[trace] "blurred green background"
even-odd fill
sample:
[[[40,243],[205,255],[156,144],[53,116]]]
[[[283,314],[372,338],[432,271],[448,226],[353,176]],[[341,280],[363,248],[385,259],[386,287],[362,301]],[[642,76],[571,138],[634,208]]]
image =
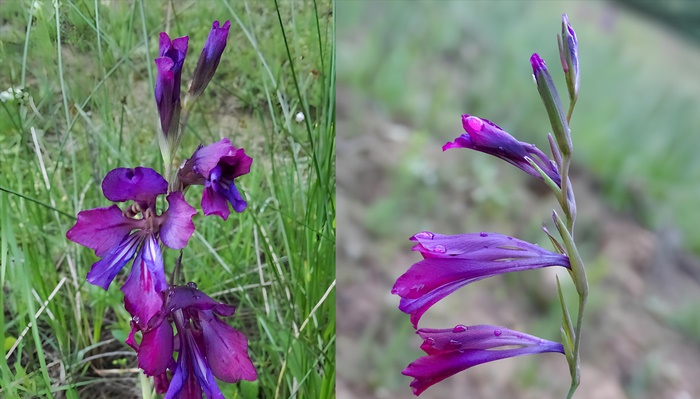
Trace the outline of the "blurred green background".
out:
[[[640,12],[626,2],[424,1],[338,2],[338,223],[339,247],[338,256],[338,397],[412,398],[408,379],[399,372],[422,353],[407,317],[396,309],[399,299],[389,293],[395,279],[419,258],[407,238],[423,229],[451,234],[475,231],[499,231],[551,248],[540,228],[556,205],[542,183],[495,158],[465,150],[441,151],[441,145],[462,133],[460,114],[467,113],[490,119],[521,140],[547,150],[546,133],[551,129],[531,75],[529,56],[536,51],[545,59],[564,99],[566,91],[556,44],[562,13],[567,13],[578,35],[582,91],[571,124],[575,152],[572,179],[578,202],[577,240],[592,284],[583,335],[583,377],[577,398],[700,398],[700,381],[693,377],[700,366],[700,215],[696,208],[700,190],[700,78],[700,46],[691,22],[699,7],[692,2],[667,2],[663,19],[658,10]],[[465,287],[431,309],[422,320],[420,327],[446,328],[459,324],[498,324],[557,340],[560,320],[553,269],[497,277]],[[569,387],[565,358],[548,355],[505,360],[476,367],[427,390],[421,397],[520,398],[561,398]],[[563,274],[570,302],[576,294]],[[668,21],[675,14],[678,25]]]

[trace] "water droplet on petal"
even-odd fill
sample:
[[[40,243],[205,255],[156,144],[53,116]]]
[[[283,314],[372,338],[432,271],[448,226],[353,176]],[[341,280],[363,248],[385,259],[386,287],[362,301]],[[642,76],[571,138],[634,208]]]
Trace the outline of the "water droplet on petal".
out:
[[[495,329],[497,330],[494,330],[494,335],[496,336],[500,336],[502,333],[503,332],[499,329]]]
[[[419,240],[431,240],[434,238],[434,234],[430,232],[424,231],[426,232],[421,232],[416,234],[414,237]]]
[[[453,333],[457,333],[467,331],[467,326],[463,325],[458,325],[454,327],[452,331]]]
[[[460,348],[461,348],[462,345],[460,341],[454,340],[450,340],[448,344],[448,346],[455,349]]]
[[[505,151],[504,147],[500,146],[499,145],[498,150],[501,152],[505,152]]]
[[[513,240],[513,237],[509,236],[508,235],[507,239],[512,240]]]
[[[197,288],[197,284],[193,282],[188,282],[187,285],[187,287],[196,289]]]
[[[433,250],[434,252],[439,253],[446,253],[446,247],[442,245],[436,245]]]
[[[134,316],[132,319],[134,322],[138,324],[140,321],[140,320],[139,316]]]
[[[482,237],[486,237],[489,235],[485,232],[481,232],[480,235]]]
[[[434,338],[430,337],[429,337],[424,340],[424,344],[426,344],[431,347],[433,347],[435,343],[435,342]]]

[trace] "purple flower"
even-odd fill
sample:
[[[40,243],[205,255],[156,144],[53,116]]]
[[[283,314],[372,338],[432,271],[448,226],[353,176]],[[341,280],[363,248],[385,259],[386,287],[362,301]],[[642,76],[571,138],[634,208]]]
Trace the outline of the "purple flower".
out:
[[[205,215],[216,214],[226,221],[230,213],[227,202],[231,204],[234,210],[239,213],[246,209],[247,204],[235,185],[234,179],[245,174],[249,173],[253,159],[246,154],[243,148],[236,149],[227,137],[220,141],[204,147],[200,146],[186,162],[178,172],[178,178],[185,187],[191,185],[204,185],[204,190],[201,202],[202,210]]]
[[[416,360],[407,366],[401,373],[414,378],[410,385],[416,397],[433,385],[457,373],[477,365],[488,362],[528,354],[535,354],[549,352],[565,353],[562,344],[501,327],[486,325],[467,326],[459,325],[451,329],[421,329],[416,332],[424,341],[420,348],[428,355]],[[509,347],[518,346],[518,348],[496,349],[505,346]]]
[[[218,316],[232,316],[236,308],[216,301],[197,289],[195,283],[190,283],[186,286],[169,288],[162,309],[148,323],[148,327],[144,331],[140,345],[135,342],[136,326],[132,327],[132,331],[127,341],[138,353],[138,363],[147,375],[156,377],[158,393],[165,393],[165,399],[176,398],[201,398],[203,391],[208,399],[224,399],[214,378],[231,383],[241,380],[254,381],[257,377],[257,373],[247,353],[247,339],[243,334],[220,320]],[[173,374],[169,383],[167,377],[167,369]],[[177,361],[173,360],[173,350],[178,352]],[[174,323],[178,335],[174,335],[171,323]]]
[[[172,42],[166,32],[161,32],[160,36],[159,51],[159,57],[155,61],[158,71],[155,86],[155,97],[160,118],[162,130],[167,138],[177,132],[180,109],[181,73],[188,46],[188,37],[186,36],[174,39]]]
[[[556,164],[552,161],[539,149],[535,145],[518,141],[498,126],[488,120],[465,114],[462,118],[462,124],[466,133],[456,138],[454,142],[448,142],[443,147],[443,151],[453,148],[467,148],[495,156],[517,167],[530,175],[541,178],[539,173],[527,160],[528,157],[560,187],[561,179]]]
[[[399,309],[405,313],[410,314],[412,323],[415,329],[421,317],[430,307],[449,294],[470,283],[486,278],[509,272],[528,270],[557,265],[570,268],[569,259],[564,255],[554,253],[524,241],[496,233],[473,233],[457,235],[445,235],[428,232],[421,232],[410,238],[419,243],[411,249],[421,252],[424,258],[410,267],[408,271],[398,278],[392,289],[392,293],[401,297]]]
[[[204,90],[212,78],[219,64],[223,52],[225,48],[231,22],[227,20],[221,28],[219,26],[219,21],[214,21],[210,32],[199,58],[193,74],[193,79],[188,92],[195,97],[199,96]]]
[[[80,211],[76,224],[66,233],[66,237],[72,241],[93,249],[100,260],[93,264],[86,280],[107,290],[117,273],[136,255],[130,275],[122,289],[125,295],[126,309],[145,322],[160,308],[162,303],[161,294],[167,287],[158,239],[171,248],[180,249],[185,247],[194,230],[192,217],[197,211],[185,201],[181,192],[171,192],[166,198],[170,207],[159,216],[156,211],[156,197],[167,192],[167,183],[163,177],[150,168],[137,167],[133,169],[123,168],[112,169],[105,177],[101,186],[106,199],[117,202],[134,201],[124,212],[117,205]]]

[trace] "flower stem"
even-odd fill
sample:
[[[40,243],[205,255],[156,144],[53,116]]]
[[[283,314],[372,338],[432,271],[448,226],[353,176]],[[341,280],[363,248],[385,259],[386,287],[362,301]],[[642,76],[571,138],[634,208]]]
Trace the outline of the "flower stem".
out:
[[[580,353],[581,331],[583,315],[584,310],[587,298],[587,294],[579,297],[579,304],[577,320],[575,330],[575,337],[573,359],[575,365],[574,374],[572,374],[572,380],[570,389],[567,396],[567,399],[571,399],[573,395],[580,383]]]

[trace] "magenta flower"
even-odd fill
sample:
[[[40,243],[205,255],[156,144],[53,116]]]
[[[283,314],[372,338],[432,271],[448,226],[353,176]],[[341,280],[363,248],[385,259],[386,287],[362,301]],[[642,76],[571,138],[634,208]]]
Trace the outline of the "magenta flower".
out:
[[[158,393],[165,393],[165,399],[176,398],[201,398],[203,391],[208,399],[223,399],[215,378],[231,383],[241,380],[254,381],[257,377],[257,373],[247,353],[247,339],[243,334],[220,320],[218,316],[232,316],[236,308],[216,301],[197,289],[195,283],[189,283],[186,287],[169,287],[163,307],[148,323],[148,327],[144,331],[140,345],[135,342],[135,326],[126,342],[138,352],[138,364],[148,376],[155,376]],[[171,323],[175,324],[178,335],[174,335]],[[177,361],[173,360],[173,350],[178,352]],[[169,382],[167,370],[173,373]]]
[[[186,162],[178,172],[179,179],[185,187],[189,185],[203,185],[204,189],[201,201],[202,210],[205,215],[216,214],[226,221],[230,213],[228,203],[230,203],[234,210],[239,213],[246,209],[247,204],[235,185],[234,179],[248,173],[252,164],[252,158],[246,154],[243,148],[236,149],[227,137],[220,141],[204,147],[200,146]]]
[[[407,366],[401,373],[414,378],[410,385],[416,397],[433,385],[457,373],[477,365],[488,362],[522,355],[552,352],[565,353],[562,344],[505,328],[488,325],[469,326],[459,325],[451,329],[421,329],[416,332],[424,341],[421,348],[427,355],[416,360]],[[511,347],[518,346],[518,348],[496,349],[502,347]]]
[[[134,201],[124,212],[117,205],[80,211],[77,222],[65,235],[70,240],[93,249],[100,260],[93,264],[87,276],[87,281],[106,290],[120,270],[136,255],[130,276],[123,287],[126,307],[132,315],[139,317],[145,322],[162,304],[161,294],[167,287],[158,239],[170,248],[179,249],[184,248],[194,231],[192,217],[197,211],[185,201],[181,192],[171,192],[166,198],[170,207],[159,216],[156,211],[156,197],[167,192],[167,183],[163,177],[150,168],[137,167],[133,169],[117,168],[107,174],[102,183],[102,190],[108,200],[117,202]]]
[[[214,21],[210,32],[199,58],[193,74],[193,79],[188,92],[195,97],[200,95],[204,90],[213,77],[218,66],[223,52],[227,43],[227,39],[230,27],[230,21],[227,20],[221,28],[219,26],[219,21]]]
[[[154,60],[158,70],[155,85],[155,97],[160,118],[162,130],[166,137],[168,137],[177,132],[180,109],[180,99],[182,66],[185,59],[188,46],[188,37],[186,36],[174,39],[172,42],[166,32],[161,32],[160,36],[159,51],[159,57]]]
[[[534,145],[519,141],[495,124],[488,120],[465,114],[462,118],[462,124],[466,133],[456,138],[454,142],[448,142],[443,147],[443,151],[453,148],[467,148],[495,156],[517,167],[530,175],[541,178],[540,173],[527,162],[528,157],[551,178],[560,187],[561,179],[556,164]]]
[[[392,293],[401,297],[399,309],[409,315],[415,329],[421,317],[430,307],[448,295],[467,284],[504,273],[535,269],[550,266],[562,266],[570,269],[569,259],[565,255],[554,253],[524,241],[496,233],[473,233],[457,235],[445,235],[428,232],[422,232],[413,236],[410,240],[419,242],[412,249],[421,253],[425,259],[411,266],[408,271],[398,278],[392,289]]]

